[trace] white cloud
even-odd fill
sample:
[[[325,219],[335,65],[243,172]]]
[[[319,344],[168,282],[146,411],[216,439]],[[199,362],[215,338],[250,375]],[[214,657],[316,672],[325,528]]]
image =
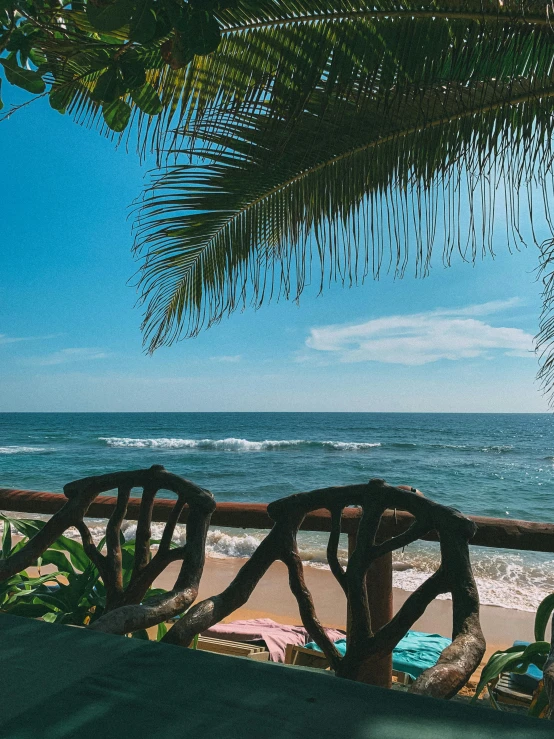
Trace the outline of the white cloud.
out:
[[[36,357],[30,360],[32,364],[40,366],[51,366],[77,362],[98,360],[107,358],[110,355],[102,349],[94,348],[68,348],[40,357]]]
[[[221,355],[209,357],[211,361],[221,363],[237,363],[241,361],[242,355]]]
[[[49,339],[54,338],[58,335],[35,336],[25,337],[12,337],[5,334],[0,334],[0,346],[10,344],[29,341],[35,341]]]
[[[15,343],[27,340],[23,337],[11,337],[5,334],[0,334],[0,345]]]
[[[442,309],[416,314],[386,316],[358,324],[325,326],[312,328],[305,344],[310,349],[331,354],[341,362],[346,363],[376,361],[387,363],[410,365],[422,365],[443,359],[454,360],[491,356],[491,352],[499,351],[510,356],[532,356],[534,348],[532,335],[518,328],[494,326],[473,317],[493,314],[518,305],[520,301],[516,298],[506,301],[496,301],[454,309]]]
[[[463,308],[451,309],[444,309],[440,308],[432,312],[435,315],[441,315],[446,316],[450,315],[459,316],[480,316],[498,313],[511,308],[520,306],[522,302],[520,298],[515,297],[505,300],[501,300],[491,301],[480,304],[473,304]]]

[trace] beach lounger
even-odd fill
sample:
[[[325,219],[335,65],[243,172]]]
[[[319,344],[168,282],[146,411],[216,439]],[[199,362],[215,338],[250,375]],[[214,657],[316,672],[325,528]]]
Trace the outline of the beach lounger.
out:
[[[269,618],[260,618],[258,619],[247,619],[215,624],[209,629],[202,632],[202,636],[235,642],[260,645],[267,649],[270,655],[270,660],[276,662],[285,662],[285,651],[288,644],[295,644],[299,646],[304,646],[310,637],[304,626],[280,624]],[[325,629],[327,636],[335,642],[345,636],[345,632],[335,629]]]
[[[490,687],[494,698],[497,702],[512,705],[530,707],[534,695],[543,677],[543,671],[534,665],[530,665],[527,671],[523,674],[513,673],[502,673],[496,683]],[[520,646],[524,647],[528,646],[530,642],[524,641],[515,641],[513,646]]]
[[[270,655],[265,647],[248,644],[240,642],[199,636],[196,647],[197,650],[211,652],[224,655],[243,657],[260,661],[268,661]]]
[[[408,675],[415,681],[425,670],[435,666],[443,650],[451,644],[451,639],[436,634],[414,631],[409,631],[393,650],[393,670]],[[346,639],[340,639],[334,642],[336,648],[343,657],[346,652]],[[305,649],[321,652],[315,642],[310,642],[305,645]]]
[[[492,693],[493,698],[499,703],[507,705],[519,706],[527,708],[530,706],[533,698],[533,692],[517,684],[513,679],[512,675],[508,673],[503,673],[495,684],[489,688]]]
[[[304,647],[293,644],[288,644],[286,650],[285,664],[296,667],[330,670],[329,664],[324,654],[320,651],[312,648]],[[405,672],[393,669],[392,675],[394,683],[408,686],[413,682],[413,678]]]

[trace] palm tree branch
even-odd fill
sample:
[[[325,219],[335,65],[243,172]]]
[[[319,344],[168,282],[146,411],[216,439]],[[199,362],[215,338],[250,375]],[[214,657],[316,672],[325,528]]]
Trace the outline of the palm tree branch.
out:
[[[546,13],[514,15],[504,12],[499,8],[494,11],[470,12],[455,10],[426,10],[408,9],[394,9],[354,11],[350,12],[308,13],[290,18],[278,18],[234,25],[222,28],[222,35],[226,35],[267,28],[273,28],[277,24],[282,27],[310,24],[326,21],[370,20],[382,18],[392,19],[399,18],[426,19],[456,21],[474,21],[480,23],[490,22],[509,23],[537,26],[553,26],[552,20]]]
[[[311,167],[293,167],[291,176],[283,177],[279,167],[267,167],[273,151],[262,152],[259,163],[246,164],[241,146],[248,150],[248,128],[236,132],[244,144],[236,144],[236,152],[221,161],[217,160],[204,172],[194,165],[172,169],[153,185],[154,198],[145,202],[138,227],[139,248],[149,248],[142,272],[143,299],[149,301],[144,324],[145,338],[151,337],[150,349],[178,338],[183,314],[192,319],[187,335],[196,333],[207,318],[208,326],[236,306],[237,294],[223,294],[233,280],[242,281],[239,297],[244,302],[245,291],[244,274],[253,249],[258,255],[254,268],[263,298],[267,274],[275,260],[285,259],[291,245],[306,241],[310,230],[315,234],[321,256],[325,238],[337,246],[337,237],[332,224],[339,215],[344,225],[371,188],[361,170],[359,185],[353,186],[344,201],[319,215],[307,204],[309,214],[302,214],[303,198],[309,197],[316,187],[331,187],[329,177],[336,182],[356,171],[358,158],[366,159],[371,150],[386,149],[388,145],[401,146],[402,139],[412,139],[402,154],[409,168],[415,166],[412,160],[406,160],[406,151],[418,144],[425,151],[425,142],[417,137],[454,126],[452,137],[470,137],[462,146],[460,159],[470,178],[471,132],[464,121],[480,120],[484,131],[500,110],[510,125],[511,111],[554,96],[553,82],[541,90],[508,90],[491,100],[482,94],[484,102],[449,115],[441,111],[418,122],[324,158],[318,157]],[[520,136],[517,128],[529,124],[522,118],[515,121],[515,134],[511,138],[501,137],[502,127],[499,123],[492,139],[484,134],[485,144],[480,154],[480,167],[494,158],[511,157],[516,178],[542,156],[547,169],[550,165],[546,152],[541,154],[538,146],[525,150],[529,163],[509,152]],[[457,165],[450,148],[445,154],[440,147],[435,150],[429,147],[429,161],[422,160],[419,170],[425,187],[432,189],[438,177],[446,188],[457,180],[448,173]],[[407,251],[399,246],[398,229],[406,228],[395,221],[393,238],[397,243],[397,273],[402,274],[405,268]],[[388,174],[385,160],[384,179],[374,181],[374,190],[390,188],[394,178],[393,165]],[[428,243],[426,256],[421,234],[417,246],[424,272],[428,263],[432,238]],[[406,206],[401,192],[398,209],[388,218],[406,220]],[[377,236],[379,254],[374,272],[379,272],[384,247],[382,234]],[[401,190],[410,187],[409,179],[399,183],[397,171],[395,183]],[[297,296],[303,290],[304,277],[298,274]],[[517,233],[517,216],[512,214],[508,217]],[[303,150],[302,144],[290,155],[294,159]],[[456,239],[447,238],[446,255]],[[396,162],[399,153],[389,153],[390,163]],[[294,202],[294,213],[286,215],[282,208],[290,208]],[[348,270],[346,260],[339,270],[344,276]],[[208,160],[211,155],[209,145],[203,153]],[[477,249],[474,242],[471,247],[474,259]]]
[[[539,92],[534,91],[497,101],[487,105],[474,107],[454,115],[444,116],[396,131],[387,136],[363,144],[355,149],[344,152],[300,172],[284,182],[280,183],[242,207],[239,211],[235,213],[213,234],[212,241],[217,240],[233,221],[241,218],[243,214],[252,209],[268,198],[291,187],[296,183],[327,167],[331,167],[341,161],[369,151],[374,148],[417,133],[467,118],[485,114],[504,107],[517,105],[534,100],[554,97],[554,87],[544,89]],[[204,246],[207,250],[213,243],[209,242]]]

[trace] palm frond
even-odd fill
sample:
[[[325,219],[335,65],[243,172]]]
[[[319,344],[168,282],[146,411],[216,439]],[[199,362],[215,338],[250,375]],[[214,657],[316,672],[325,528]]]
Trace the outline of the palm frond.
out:
[[[257,6],[255,19],[248,13],[225,11],[222,20],[225,29],[223,41],[215,54],[195,60],[188,68],[181,91],[170,85],[174,107],[158,119],[152,132],[154,148],[158,150],[177,145],[179,134],[195,138],[209,123],[217,127],[230,111],[241,114],[254,112],[259,106],[265,110],[266,122],[285,120],[292,126],[312,95],[317,92],[323,106],[333,99],[335,111],[340,114],[337,98],[360,106],[382,92],[400,86],[422,86],[454,81],[506,80],[519,77],[541,77],[551,73],[554,44],[554,32],[549,26],[545,8],[537,3],[523,7],[519,5],[456,3],[431,3],[423,11],[421,4],[384,0],[377,2],[293,2],[274,0]],[[167,135],[169,131],[178,132],[171,139]]]
[[[554,238],[545,241],[541,244],[539,264],[539,278],[542,279],[543,287],[542,297],[543,301],[542,313],[540,318],[538,335],[535,337],[537,353],[541,364],[538,374],[538,379],[544,393],[549,399],[550,405],[554,408]],[[554,234],[554,224],[550,218],[550,214],[547,214],[550,231]]]
[[[150,351],[196,332],[249,303],[256,307],[274,295],[297,299],[315,272],[322,285],[331,279],[350,285],[388,269],[401,278],[413,252],[416,274],[426,274],[435,242],[443,243],[443,260],[448,263],[454,250],[472,261],[481,251],[491,249],[497,190],[502,186],[508,241],[520,245],[519,217],[528,200],[523,195],[535,180],[545,185],[545,211],[552,191],[552,151],[554,78],[539,88],[525,80],[472,85],[460,84],[409,93],[401,90],[360,109],[354,102],[348,108],[340,101],[340,115],[314,98],[291,134],[284,120],[268,137],[265,117],[259,113],[208,124],[200,133],[204,147],[193,150],[200,160],[168,167],[155,179],[140,206],[137,224],[137,249],[142,258],[141,294],[147,305],[143,327]]]
[[[540,2],[462,0],[375,0],[263,0],[216,12],[224,35],[218,51],[205,57],[196,57],[185,70],[172,70],[163,60],[156,44],[150,51],[153,57],[149,80],[163,101],[163,113],[154,120],[137,109],[135,117],[139,151],[144,154],[151,149],[157,153],[197,140],[208,124],[216,129],[229,114],[246,115],[263,109],[267,124],[287,120],[291,129],[315,93],[324,107],[332,100],[334,111],[340,116],[339,99],[347,106],[354,102],[361,107],[376,95],[399,86],[418,87],[452,81],[505,80],[518,77],[539,78],[552,73],[554,38],[546,6]],[[90,125],[101,123],[100,112],[92,106],[83,119]],[[76,92],[77,99],[87,94],[82,88]]]

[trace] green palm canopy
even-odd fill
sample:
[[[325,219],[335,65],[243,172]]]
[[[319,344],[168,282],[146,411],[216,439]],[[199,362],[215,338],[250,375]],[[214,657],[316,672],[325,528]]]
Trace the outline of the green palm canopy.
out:
[[[233,0],[94,0],[92,13],[77,15],[74,33],[85,49],[79,56],[70,52],[74,38],[41,40],[54,106],[89,124],[122,131],[129,121],[141,155],[154,150],[159,166],[136,209],[136,232],[142,296],[145,305],[144,334],[149,351],[195,333],[238,308],[277,297],[298,298],[308,282],[353,284],[388,270],[401,277],[408,267],[425,276],[434,246],[441,250],[446,265],[455,251],[468,261],[491,249],[494,227],[502,228],[507,246],[519,247],[534,215],[551,226],[549,207],[552,193],[552,106],[554,98],[554,31],[546,2],[474,0]],[[538,346],[545,356],[540,375],[547,390],[553,385],[554,365],[551,355],[554,279],[550,271],[554,245],[542,244],[546,304]],[[94,30],[99,8],[118,12],[126,24],[103,34]]]
[[[143,327],[149,350],[193,334],[237,308],[276,297],[297,298],[308,282],[337,280],[349,285],[389,270],[402,277],[408,265],[424,276],[435,244],[447,265],[454,251],[471,260],[491,248],[495,220],[503,231],[508,247],[523,244],[522,230],[534,214],[550,224],[549,203],[552,192],[552,101],[554,94],[554,34],[545,3],[401,2],[279,1],[226,12],[222,44],[213,55],[196,59],[185,72],[182,87],[174,86],[174,99],[150,133],[159,151],[166,146],[176,158],[155,174],[137,211],[137,251],[141,259],[141,287],[146,309]],[[551,381],[549,343],[554,326],[545,313],[540,347],[547,352],[541,375],[547,389]]]

